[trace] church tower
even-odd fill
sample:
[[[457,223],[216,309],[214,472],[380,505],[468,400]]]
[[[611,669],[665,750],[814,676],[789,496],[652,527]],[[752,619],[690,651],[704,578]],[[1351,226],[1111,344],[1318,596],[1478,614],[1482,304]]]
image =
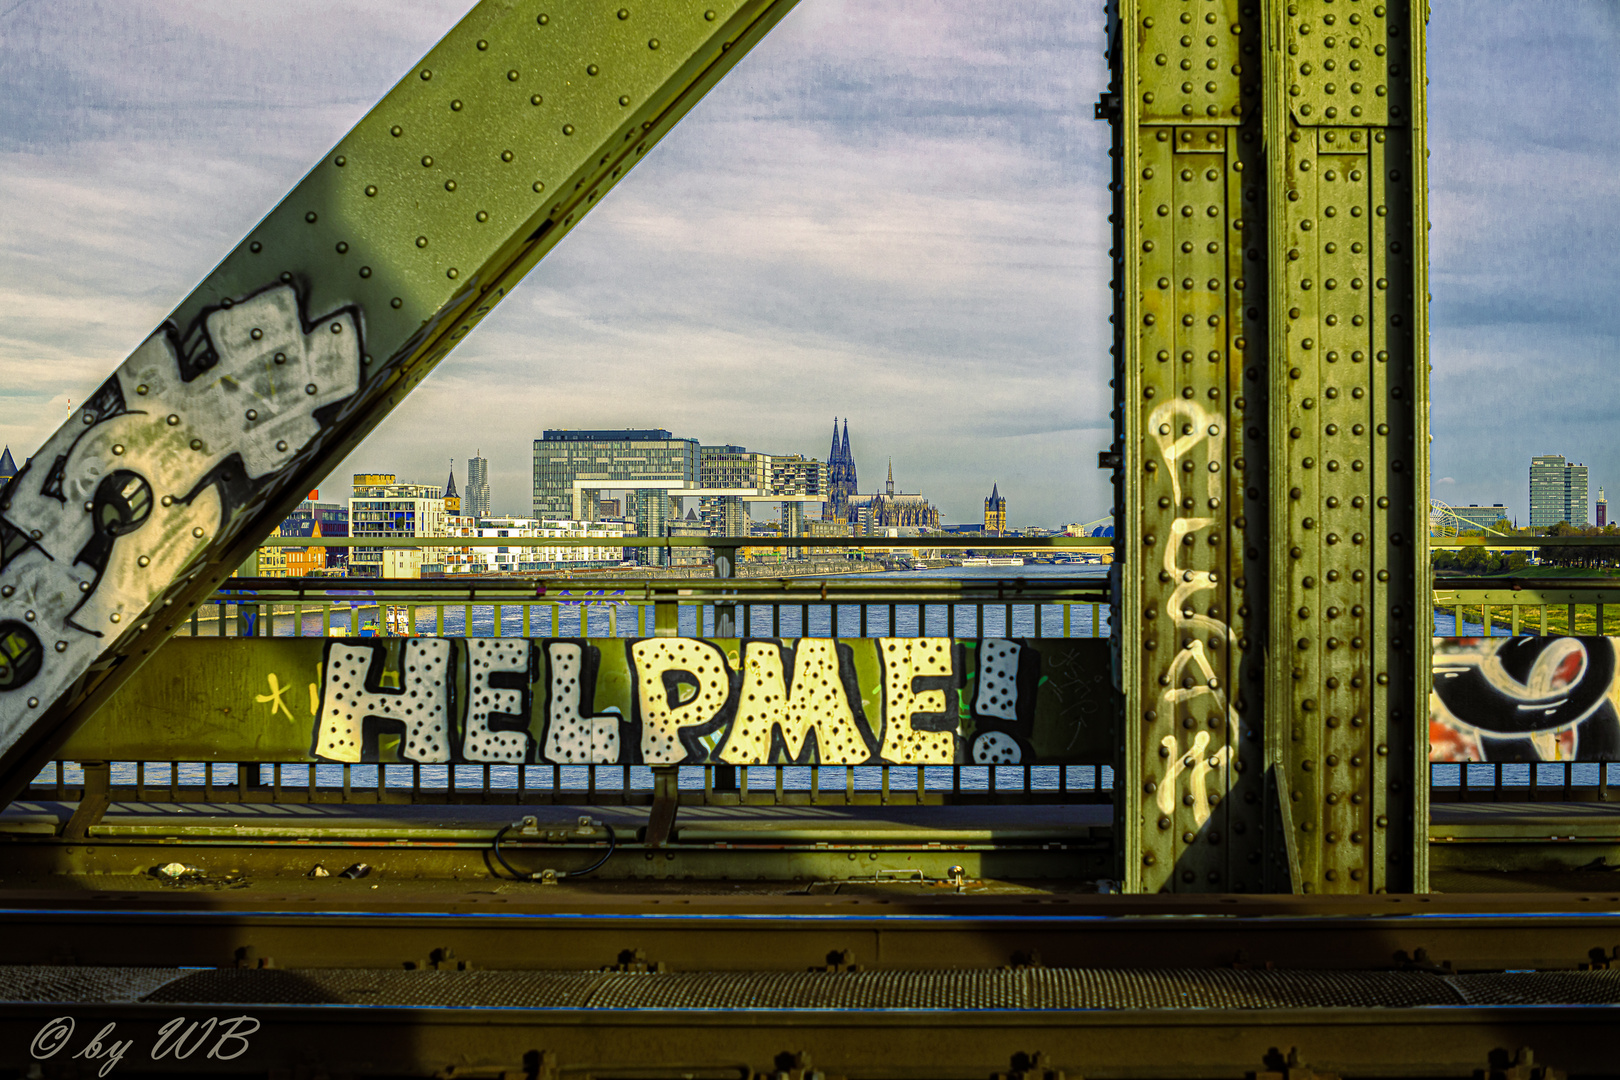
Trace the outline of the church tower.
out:
[[[453,465],[453,459],[451,459],[450,470],[443,497],[445,515],[450,516],[460,516],[461,510],[461,500],[456,489]]]
[[[823,505],[823,520],[834,521],[848,521],[850,517],[850,500],[859,493],[855,463],[850,449],[847,417],[845,420],[841,440],[838,422],[835,417],[828,466],[828,498]]]
[[[992,493],[984,502],[983,533],[990,535],[998,535],[1006,532],[1006,498],[999,495],[998,485],[993,484]]]

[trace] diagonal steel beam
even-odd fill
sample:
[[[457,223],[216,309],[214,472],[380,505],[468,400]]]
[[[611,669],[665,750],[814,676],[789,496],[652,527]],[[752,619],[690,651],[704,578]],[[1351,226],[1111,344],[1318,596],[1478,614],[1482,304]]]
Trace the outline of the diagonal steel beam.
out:
[[[329,153],[116,371],[0,494],[0,803],[15,797],[64,739],[227,577],[307,492],[414,388],[697,100],[789,11],[797,0],[483,0]]]

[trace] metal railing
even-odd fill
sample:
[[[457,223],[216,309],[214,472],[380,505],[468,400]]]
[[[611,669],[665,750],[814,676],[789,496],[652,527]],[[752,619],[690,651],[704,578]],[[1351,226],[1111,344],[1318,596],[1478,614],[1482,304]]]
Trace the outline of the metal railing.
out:
[[[659,579],[566,583],[544,578],[460,578],[365,581],[329,578],[235,578],[196,613],[182,632],[191,636],[344,636],[373,627],[377,635],[648,637],[666,635],[761,638],[910,636],[981,637],[1105,637],[1108,632],[1106,584],[1102,578],[1037,577],[996,579],[882,578],[862,575],[849,577],[758,579]]]
[[[182,635],[238,637],[431,634],[457,636],[647,637],[676,635],[745,638],[934,636],[959,637],[1094,638],[1108,635],[1107,583],[1101,576],[942,578],[855,576],[764,578],[647,578],[580,582],[530,576],[393,580],[330,578],[233,578],[189,622]],[[88,789],[118,801],[230,803],[441,803],[643,805],[653,801],[655,778],[647,766],[338,764],[151,761],[83,763],[59,760],[46,767],[29,791],[32,798],[75,801]],[[1057,766],[681,766],[677,787],[679,802],[707,805],[883,805],[1016,802],[1110,802],[1113,765],[1100,762]]]
[[[91,790],[123,802],[230,803],[605,805],[650,805],[657,789],[652,767],[615,765],[385,765],[158,762],[57,762],[49,764],[31,786],[29,798],[74,802]],[[835,806],[1087,802],[1111,802],[1113,783],[1111,764],[1008,766],[678,766],[678,802],[714,806]]]
[[[1434,593],[1437,631],[1441,636],[1473,637],[1478,636],[1572,634],[1601,635],[1620,630],[1604,609],[1620,604],[1620,578],[1521,578],[1494,576],[1437,578]]]

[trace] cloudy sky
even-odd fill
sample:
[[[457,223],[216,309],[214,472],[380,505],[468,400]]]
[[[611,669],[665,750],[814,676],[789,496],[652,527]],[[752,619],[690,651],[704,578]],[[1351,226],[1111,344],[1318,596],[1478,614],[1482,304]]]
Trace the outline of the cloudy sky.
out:
[[[1095,455],[1109,440],[1106,126],[1090,118],[1105,80],[1099,4],[1061,0],[805,0],[325,484],[324,496],[342,497],[348,472],[384,470],[435,483],[477,449],[490,459],[496,512],[527,509],[532,439],[545,427],[666,426],[681,435],[781,453],[825,454],[833,416],[848,417],[865,489],[875,487],[892,457],[899,486],[931,495],[948,521],[975,520],[992,481],[1001,484],[1013,524],[1051,524],[1102,517],[1110,501]],[[301,175],[469,6],[460,0],[0,0],[0,440],[28,454]],[[1437,0],[1430,29],[1435,495],[1452,502],[1505,501],[1523,518],[1528,456],[1553,451],[1587,462],[1620,493],[1620,445],[1607,436],[1619,395],[1602,375],[1616,348],[1615,245],[1606,228],[1620,183],[1618,9],[1604,2],[1546,4]]]

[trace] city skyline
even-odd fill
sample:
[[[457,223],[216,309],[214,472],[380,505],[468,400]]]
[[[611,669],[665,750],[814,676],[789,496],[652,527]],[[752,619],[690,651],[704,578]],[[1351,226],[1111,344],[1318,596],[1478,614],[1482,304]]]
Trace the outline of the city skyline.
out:
[[[580,427],[635,426],[656,403],[661,424],[819,454],[825,417],[861,401],[859,424],[953,520],[972,520],[989,478],[1017,491],[1013,523],[1095,519],[1111,506],[1105,476],[1086,466],[1109,442],[1107,129],[1090,118],[1106,79],[1099,13],[1033,0],[1011,14],[966,4],[893,1],[802,4],[473,335],[333,475],[387,467],[434,478],[442,453],[424,434],[473,408],[495,507],[523,506],[531,415],[565,416]],[[0,440],[25,457],[261,215],[472,2],[423,0],[407,10],[383,0],[244,0],[206,14],[171,0],[65,0],[8,8],[0,41],[0,75],[10,107],[0,123],[0,290],[7,315],[0,329]],[[1505,0],[1484,10],[1439,0],[1429,27],[1434,495],[1450,503],[1490,502],[1521,491],[1522,461],[1553,444],[1605,476],[1620,469],[1620,451],[1605,430],[1618,405],[1603,363],[1620,333],[1604,288],[1620,256],[1595,228],[1620,184],[1620,141],[1608,137],[1620,19],[1607,4],[1569,2],[1555,28],[1538,5]],[[1549,168],[1579,183],[1546,184]]]

